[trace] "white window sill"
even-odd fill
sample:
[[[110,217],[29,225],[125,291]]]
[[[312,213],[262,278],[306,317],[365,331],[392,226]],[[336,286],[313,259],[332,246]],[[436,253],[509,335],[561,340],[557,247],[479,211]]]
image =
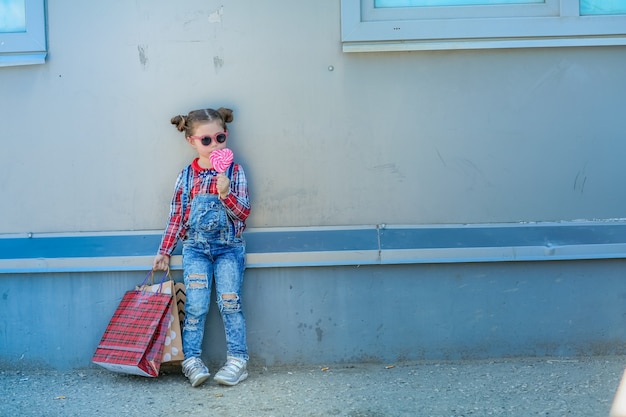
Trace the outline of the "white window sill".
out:
[[[47,53],[45,52],[38,53],[16,54],[0,54],[0,67],[17,66],[44,64]]]
[[[553,47],[592,46],[619,46],[626,45],[626,37],[622,36],[615,37],[589,37],[567,38],[521,38],[517,39],[507,38],[498,39],[494,38],[484,39],[463,39],[396,41],[350,42],[343,42],[343,52],[396,52],[442,50],[457,50],[511,48]]]

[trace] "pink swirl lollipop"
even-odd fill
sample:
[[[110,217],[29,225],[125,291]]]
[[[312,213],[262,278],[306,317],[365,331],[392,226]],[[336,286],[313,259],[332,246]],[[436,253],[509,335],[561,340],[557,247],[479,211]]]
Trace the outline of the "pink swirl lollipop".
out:
[[[217,172],[222,173],[226,172],[228,168],[233,161],[234,156],[232,151],[227,148],[222,149],[218,149],[214,151],[210,154],[210,160],[213,167]]]

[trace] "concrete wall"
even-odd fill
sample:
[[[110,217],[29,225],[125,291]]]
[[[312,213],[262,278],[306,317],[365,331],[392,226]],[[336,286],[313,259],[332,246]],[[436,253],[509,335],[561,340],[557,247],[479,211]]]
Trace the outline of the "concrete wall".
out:
[[[626,196],[619,192],[626,170],[621,158],[625,150],[626,47],[614,47],[350,54],[341,52],[339,1],[289,2],[187,1],[183,4],[149,0],[98,3],[61,0],[48,3],[48,59],[45,65],[0,68],[0,140],[0,186],[3,202],[0,233],[99,231],[161,229],[164,225],[175,176],[194,155],[169,120],[171,116],[201,107],[231,106],[236,112],[229,144],[249,175],[253,210],[249,223],[251,227],[387,224],[476,223],[623,218]]]
[[[248,176],[253,208],[249,228],[456,224],[552,222],[625,218],[626,196],[623,192],[626,117],[626,47],[610,47],[348,54],[341,51],[339,1],[295,2],[187,1],[180,4],[157,0],[82,2],[62,0],[47,3],[49,56],[45,65],[0,68],[0,197],[0,235],[10,238],[58,233],[155,231],[164,227],[175,176],[195,155],[169,121],[171,116],[197,108],[227,106],[236,110],[229,143]],[[249,269],[245,291],[251,352],[257,362],[278,363],[535,355],[559,355],[621,352],[624,340],[623,259],[575,261],[388,265]],[[0,273],[0,363],[5,366],[85,367],[122,293],[137,283],[141,272],[79,272]],[[223,349],[216,309],[212,309],[206,357],[216,361]]]
[[[298,364],[323,364],[363,361],[390,362],[423,359],[491,358],[521,356],[565,356],[625,353],[626,282],[623,278],[624,259],[572,262],[498,263],[341,267],[252,269],[247,272],[244,288],[244,309],[248,322],[248,337],[251,359],[255,365]],[[143,278],[143,273],[101,273],[45,274],[28,277],[20,275],[2,275],[0,338],[0,365],[3,369],[33,367],[64,369],[87,367],[103,332],[123,293]],[[210,363],[219,363],[225,359],[225,344],[221,320],[214,302],[207,323],[203,357]]]

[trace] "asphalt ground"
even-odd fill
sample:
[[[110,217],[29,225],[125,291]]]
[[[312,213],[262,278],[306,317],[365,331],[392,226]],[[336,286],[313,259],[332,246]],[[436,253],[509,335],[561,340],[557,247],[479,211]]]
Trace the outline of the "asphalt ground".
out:
[[[326,364],[292,367],[249,367],[250,377],[236,387],[221,387],[211,379],[200,387],[192,388],[177,366],[168,366],[157,379],[114,373],[98,367],[69,371],[32,370],[20,369],[0,370],[0,416],[66,417],[73,416],[241,416],[339,416],[362,417],[403,416],[444,417],[479,416],[550,416],[607,417],[626,364],[625,356],[580,358],[524,358],[470,361],[437,361],[384,364],[363,363],[351,364]]]

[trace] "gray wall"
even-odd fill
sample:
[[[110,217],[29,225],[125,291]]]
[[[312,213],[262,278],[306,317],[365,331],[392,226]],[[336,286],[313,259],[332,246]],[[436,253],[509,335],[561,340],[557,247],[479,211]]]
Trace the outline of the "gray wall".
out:
[[[227,106],[236,110],[229,143],[248,174],[253,208],[248,227],[402,225],[540,222],[626,218],[625,163],[626,47],[612,47],[348,54],[341,53],[339,1],[295,2],[188,1],[176,4],[159,0],[84,2],[48,1],[49,56],[45,65],[0,68],[0,197],[0,235],[155,230],[163,228],[176,175],[195,155],[169,121],[171,116],[197,108]],[[245,294],[251,352],[256,363],[277,363],[539,355],[621,353],[625,342],[623,260],[436,264],[251,269],[247,272]],[[85,367],[122,293],[137,283],[142,272],[87,272],[33,274],[0,274],[0,365],[7,366]],[[223,338],[216,309],[212,310],[205,355],[214,362],[223,359]]]
[[[625,354],[626,282],[623,278],[624,259],[569,262],[539,262],[388,266],[252,269],[247,272],[244,288],[244,309],[248,324],[248,339],[252,362],[255,366],[283,364],[323,364],[364,361],[391,363],[404,360],[478,358],[494,358],[518,356],[559,356]],[[50,367],[60,369],[87,367],[105,328],[123,293],[142,279],[144,273],[76,273],[37,275],[27,280],[20,274],[2,276],[0,335],[0,368]],[[215,365],[225,359],[225,343],[220,318],[213,302],[207,325],[203,357]]]
[[[48,3],[49,56],[46,65],[0,68],[0,140],[0,187],[3,202],[0,233],[97,231],[162,229],[176,174],[194,155],[179,133],[168,123],[171,116],[201,107],[231,106],[235,111],[230,144],[249,175],[253,207],[249,227],[386,224],[477,223],[623,218],[626,200],[620,180],[626,175],[625,154],[626,47],[347,54],[341,52],[339,1],[289,2],[188,1],[178,4],[162,1],[71,2],[62,0]]]

